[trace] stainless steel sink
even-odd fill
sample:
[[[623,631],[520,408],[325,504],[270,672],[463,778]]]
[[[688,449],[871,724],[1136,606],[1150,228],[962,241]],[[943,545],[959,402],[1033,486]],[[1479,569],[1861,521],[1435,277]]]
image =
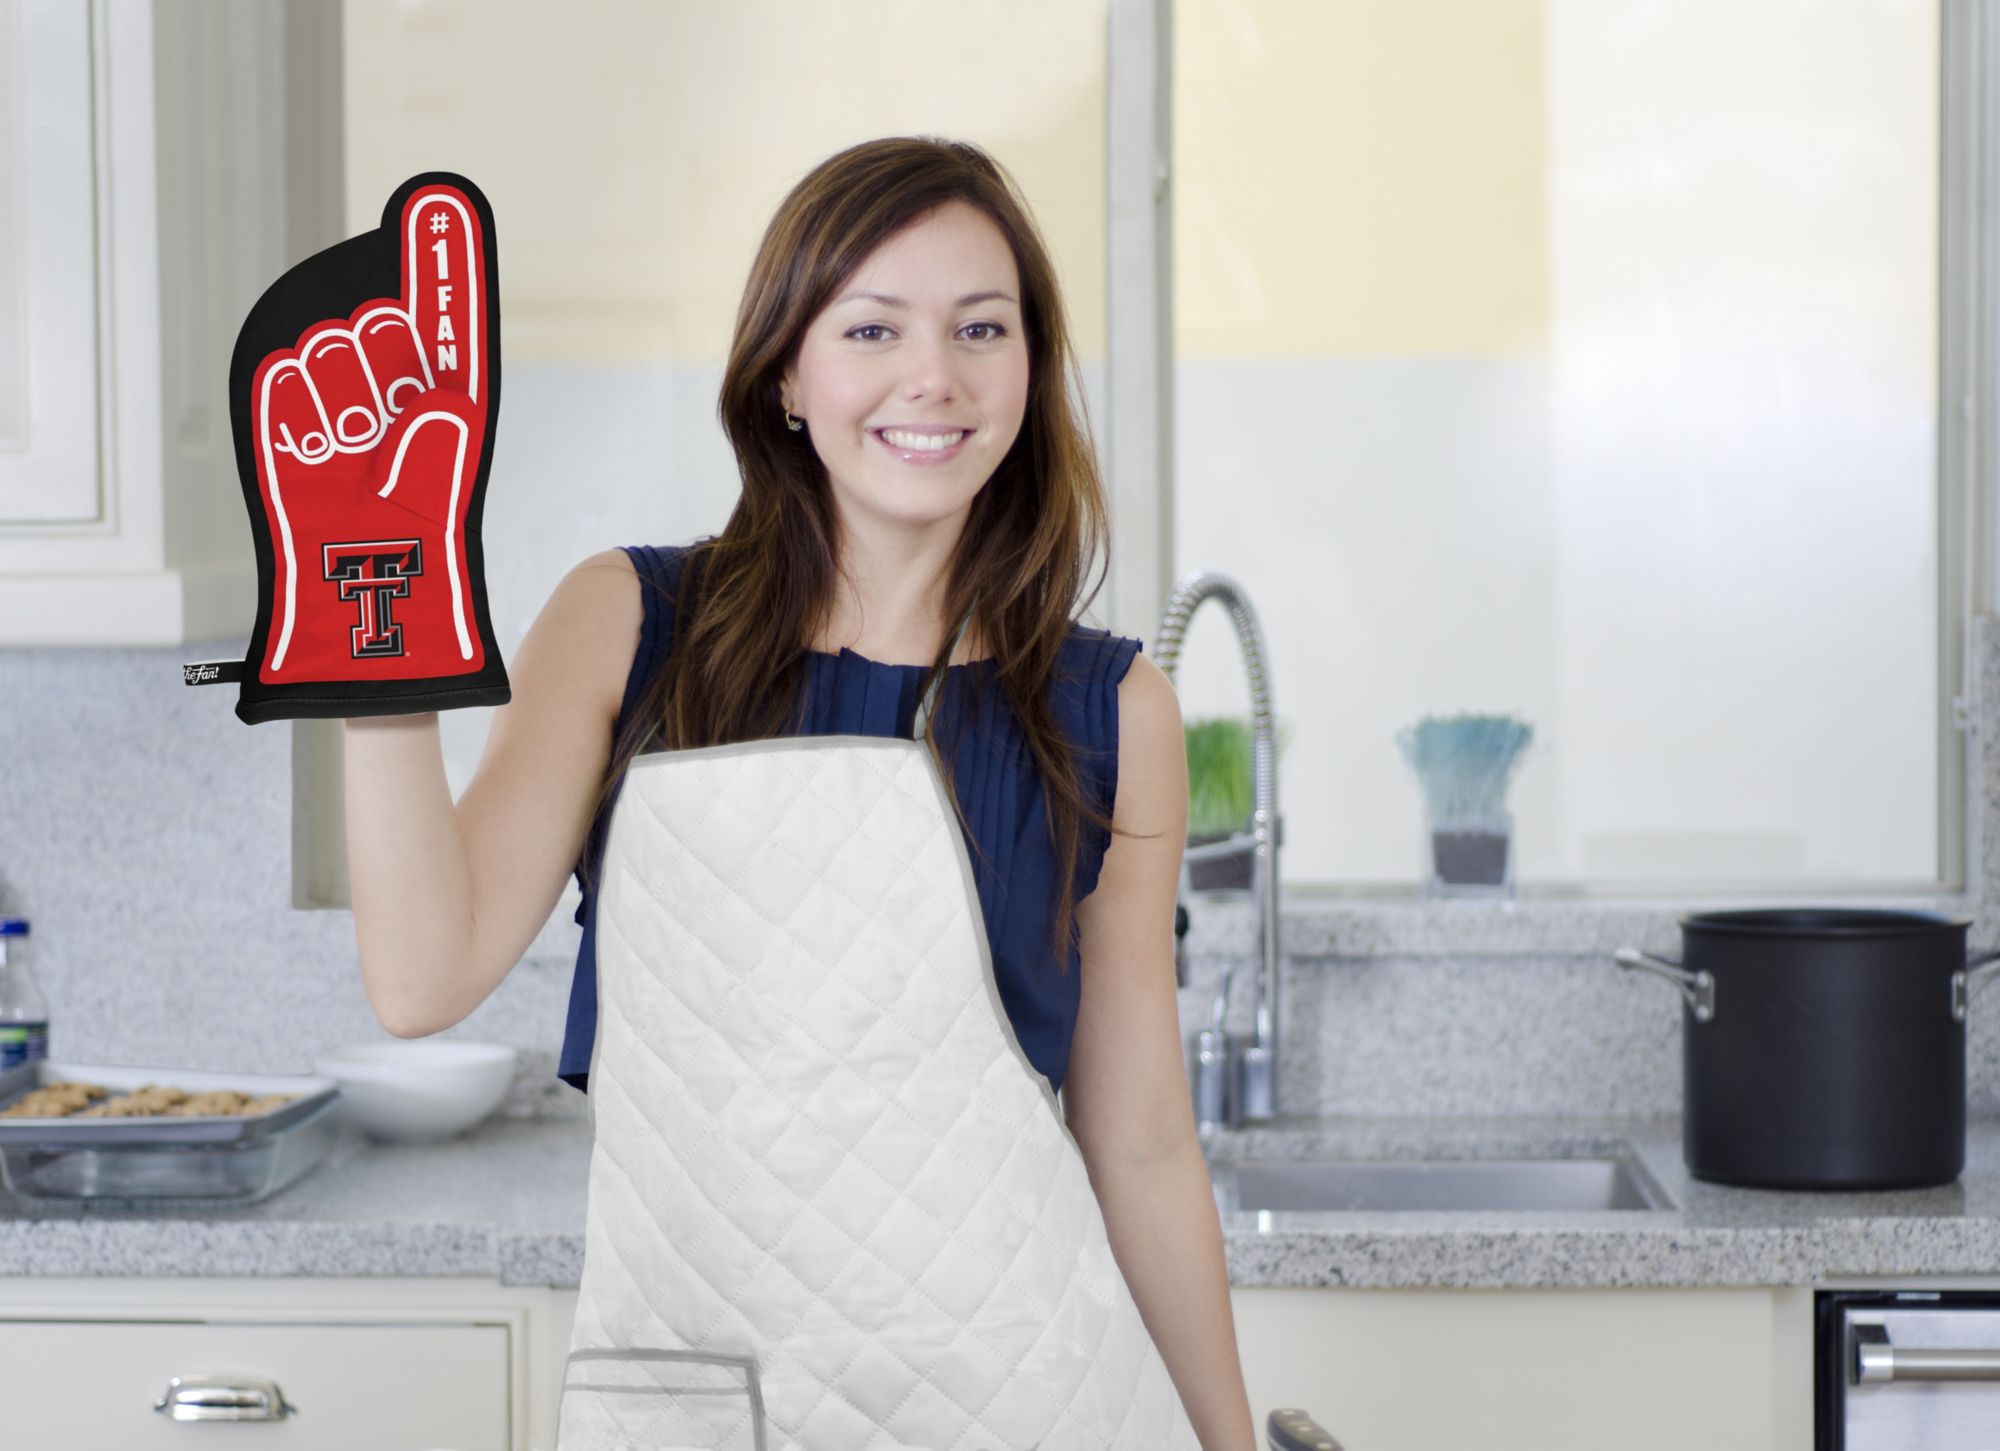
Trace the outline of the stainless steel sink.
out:
[[[1635,1157],[1612,1155],[1564,1158],[1425,1159],[1421,1160],[1242,1160],[1211,1165],[1220,1212],[1296,1211],[1313,1212],[1378,1211],[1565,1211],[1658,1210],[1675,1208],[1667,1193]]]

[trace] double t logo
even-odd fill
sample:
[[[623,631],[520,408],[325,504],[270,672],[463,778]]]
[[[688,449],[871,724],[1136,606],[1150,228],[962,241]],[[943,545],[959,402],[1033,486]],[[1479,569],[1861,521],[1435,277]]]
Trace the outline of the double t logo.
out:
[[[391,600],[409,597],[410,579],[423,574],[421,542],[417,538],[381,541],[325,544],[323,548],[323,571],[325,579],[336,582],[341,599],[358,603],[360,621],[349,630],[352,656],[357,659],[404,655],[402,627],[392,616]]]

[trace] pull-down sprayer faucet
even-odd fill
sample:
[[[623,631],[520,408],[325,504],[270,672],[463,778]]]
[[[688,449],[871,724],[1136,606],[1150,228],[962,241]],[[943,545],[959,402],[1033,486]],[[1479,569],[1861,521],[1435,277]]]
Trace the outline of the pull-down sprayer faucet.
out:
[[[1190,576],[1176,586],[1163,613],[1153,659],[1171,682],[1189,620],[1200,603],[1215,596],[1229,609],[1246,667],[1253,707],[1253,810],[1249,829],[1222,841],[1185,849],[1180,892],[1184,898],[1192,889],[1190,864],[1251,853],[1253,862],[1251,894],[1259,905],[1258,947],[1254,965],[1257,981],[1255,1028],[1250,1038],[1226,1032],[1234,960],[1226,959],[1208,1026],[1194,1033],[1189,1052],[1190,1089],[1197,1126],[1204,1133],[1217,1126],[1276,1116],[1277,1039],[1281,1021],[1279,975],[1278,849],[1282,843],[1282,821],[1277,808],[1275,723],[1267,657],[1257,616],[1242,588],[1226,574],[1207,570]],[[1177,904],[1177,932],[1185,932],[1186,908]]]

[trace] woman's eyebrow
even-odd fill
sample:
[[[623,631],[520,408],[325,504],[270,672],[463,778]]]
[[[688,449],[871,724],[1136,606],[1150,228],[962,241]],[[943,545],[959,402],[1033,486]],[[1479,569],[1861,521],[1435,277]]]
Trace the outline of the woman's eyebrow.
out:
[[[857,291],[845,295],[834,305],[843,305],[850,302],[866,300],[897,308],[906,308],[909,303],[898,297],[878,293]],[[1017,299],[999,290],[986,290],[967,294],[957,299],[955,306],[964,307],[990,300],[1000,300],[1017,304]]]

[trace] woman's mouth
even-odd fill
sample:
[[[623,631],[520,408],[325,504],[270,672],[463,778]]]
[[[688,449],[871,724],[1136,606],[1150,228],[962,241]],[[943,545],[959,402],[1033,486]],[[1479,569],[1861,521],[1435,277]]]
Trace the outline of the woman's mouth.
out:
[[[974,430],[956,430],[941,434],[929,434],[893,430],[871,430],[871,436],[892,456],[903,462],[920,466],[939,464],[957,456]]]

